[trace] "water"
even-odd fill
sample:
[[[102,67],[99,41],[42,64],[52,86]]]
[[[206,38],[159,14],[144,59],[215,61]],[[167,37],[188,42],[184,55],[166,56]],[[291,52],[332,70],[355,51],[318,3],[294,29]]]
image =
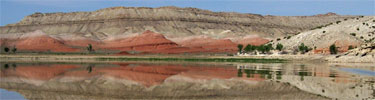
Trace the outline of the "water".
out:
[[[0,91],[2,100],[23,99],[21,95],[14,95],[14,91],[25,96],[26,99],[44,99],[48,100],[53,99],[126,99],[130,98],[139,99],[149,99],[153,98],[164,99],[325,99],[329,98],[338,99],[374,99],[375,66],[370,64],[342,64],[286,63],[264,64],[238,63],[223,64],[217,63],[171,63],[149,62],[94,63],[25,63],[1,62],[1,81],[0,88],[5,89]]]

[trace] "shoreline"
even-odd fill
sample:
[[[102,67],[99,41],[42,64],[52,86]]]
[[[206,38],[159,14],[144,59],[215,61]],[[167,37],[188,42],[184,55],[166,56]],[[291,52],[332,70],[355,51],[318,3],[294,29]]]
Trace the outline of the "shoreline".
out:
[[[362,62],[350,61],[346,60],[340,61],[336,60],[334,55],[263,55],[241,56],[226,56],[204,55],[128,55],[124,56],[114,55],[72,55],[74,54],[68,55],[44,54],[1,54],[0,59],[2,61],[31,61],[50,62],[54,62],[52,61],[59,62],[61,61],[66,62],[108,62],[139,61],[143,61],[180,62],[221,62],[219,63],[226,62],[251,63],[274,63],[297,62],[311,62],[322,63],[320,62],[329,63],[375,63],[375,62]]]

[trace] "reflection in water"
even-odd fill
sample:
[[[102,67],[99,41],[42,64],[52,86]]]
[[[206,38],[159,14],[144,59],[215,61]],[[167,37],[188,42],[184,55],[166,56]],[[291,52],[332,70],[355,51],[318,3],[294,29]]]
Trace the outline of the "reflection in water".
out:
[[[94,65],[95,64],[90,64],[87,68],[88,73],[91,73],[93,69]]]
[[[267,82],[278,81],[276,82],[288,83],[310,93],[322,95],[330,98],[349,99],[366,99],[373,98],[374,78],[367,75],[373,75],[374,70],[366,67],[360,69],[352,68],[338,68],[327,65],[303,64],[251,64],[225,65],[208,65],[186,64],[179,65],[173,64],[134,63],[91,64],[60,63],[0,63],[1,67],[1,81],[0,88],[9,89],[18,89],[17,92],[24,94],[32,94],[25,98],[43,98],[47,99],[44,94],[53,94],[44,90],[62,91],[72,93],[77,92],[75,96],[71,94],[54,94],[65,97],[75,97],[66,99],[85,99],[92,98],[78,94],[92,94],[97,99],[106,99],[160,97],[175,97],[173,96],[187,97],[196,96],[209,97],[210,95],[236,97],[251,98],[262,97],[270,97],[272,100],[272,95],[280,95],[275,97],[289,97],[281,94],[287,92],[291,95],[288,99],[315,98],[315,99],[322,98],[296,90],[292,87],[285,87],[281,84],[267,84]],[[246,82],[258,83],[257,88]],[[40,96],[34,93],[35,90],[42,91]],[[109,95],[116,98],[110,98],[100,95]],[[207,93],[206,90],[210,90],[214,92]],[[259,90],[251,92],[254,88]],[[169,93],[173,90],[172,94],[164,94]],[[146,89],[150,87],[152,91]],[[127,93],[126,95],[120,93]]]
[[[23,96],[16,92],[10,91],[8,91],[4,89],[0,89],[0,100],[25,100],[25,98]]]
[[[360,69],[348,68],[340,68],[340,70],[341,70],[353,73],[362,75],[375,76],[375,71],[364,70]]]

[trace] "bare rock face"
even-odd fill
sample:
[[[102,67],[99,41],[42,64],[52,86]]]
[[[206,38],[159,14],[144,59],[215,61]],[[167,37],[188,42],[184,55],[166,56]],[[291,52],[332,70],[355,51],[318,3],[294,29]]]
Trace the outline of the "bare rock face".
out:
[[[314,49],[314,53],[324,53],[329,54],[329,47],[333,44],[335,44],[338,49],[339,52],[345,52],[348,50],[349,46],[356,47],[357,47],[364,43],[374,43],[375,41],[375,17],[373,16],[367,16],[365,17],[361,17],[350,19],[339,21],[335,23],[329,24],[323,27],[323,26],[309,31],[303,32],[297,35],[293,36],[289,38],[278,38],[282,40],[279,40],[275,39],[273,43],[274,44],[280,43],[283,44],[286,49],[293,50],[297,49],[299,45],[303,43],[307,46]]]
[[[79,49],[70,47],[70,46],[65,45],[65,43],[44,33],[40,31],[35,31],[33,32],[32,32],[20,35],[18,34],[20,36],[10,36],[2,35],[5,37],[1,37],[2,42],[0,46],[16,47],[18,50],[25,51],[34,51],[41,52],[39,51],[50,52],[77,52],[81,50]]]
[[[200,37],[193,37],[182,40],[178,42],[177,43],[185,47],[188,47],[198,49],[202,49],[199,51],[206,52],[210,52],[208,51],[215,52],[236,52],[237,50],[237,44],[228,39],[214,39],[210,37],[202,36],[198,36]]]
[[[179,46],[176,43],[167,39],[161,34],[152,32],[153,31],[147,31],[141,34],[129,37],[116,39],[112,40],[104,40],[102,45],[99,46],[99,48],[126,51],[134,50],[135,51],[150,51],[155,50],[166,49]]]
[[[122,35],[129,35],[135,33],[141,33],[147,30],[161,33],[170,38],[191,36],[198,35],[203,35],[220,38],[233,37],[237,37],[256,34],[262,37],[277,37],[284,36],[288,34],[294,34],[300,32],[322,25],[330,23],[347,18],[353,18],[353,16],[341,16],[334,14],[327,14],[323,16],[264,16],[253,14],[230,13],[224,12],[211,12],[211,11],[194,8],[163,7],[157,8],[133,7],[114,7],[112,8],[106,8],[91,12],[54,13],[37,13],[27,16],[18,23],[0,27],[0,34],[11,33],[20,33],[31,32],[37,30],[41,30],[49,34],[76,34],[93,35],[90,37],[101,39],[121,34]]]

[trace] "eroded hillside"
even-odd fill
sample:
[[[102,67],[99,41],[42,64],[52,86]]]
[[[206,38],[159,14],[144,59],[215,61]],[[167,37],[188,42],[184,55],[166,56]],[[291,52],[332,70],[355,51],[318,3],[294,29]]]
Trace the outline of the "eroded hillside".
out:
[[[87,37],[97,39],[102,39],[119,35],[127,35],[135,33],[141,33],[147,30],[162,33],[167,37],[171,38],[188,36],[203,35],[215,38],[235,38],[250,35],[257,35],[268,38],[284,36],[288,34],[295,34],[299,32],[305,31],[318,26],[349,18],[353,18],[355,16],[342,16],[332,13],[328,13],[323,15],[309,16],[265,16],[254,14],[245,14],[230,12],[215,12],[194,8],[163,7],[157,8],[133,7],[115,7],[111,8],[106,8],[91,12],[54,13],[37,13],[27,16],[18,23],[0,27],[0,34],[13,33],[20,33],[31,32],[37,30],[41,30],[49,34],[75,34],[87,36]]]

